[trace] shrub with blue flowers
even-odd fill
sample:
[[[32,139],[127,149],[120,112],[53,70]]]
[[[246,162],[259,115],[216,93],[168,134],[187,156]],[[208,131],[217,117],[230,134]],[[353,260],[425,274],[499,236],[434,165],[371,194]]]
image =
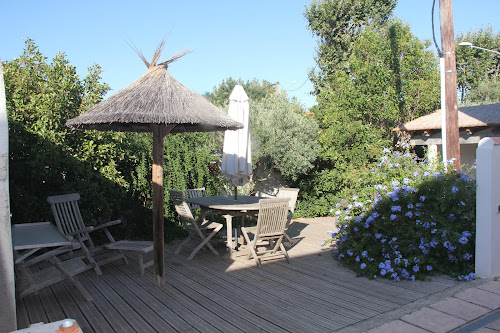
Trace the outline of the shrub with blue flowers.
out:
[[[347,190],[332,212],[336,217],[337,232],[330,231],[331,238],[327,243],[331,247],[340,264],[354,269],[356,273],[370,278],[383,277],[398,281],[402,279],[425,279],[428,275],[438,272],[450,275],[460,280],[474,280],[475,219],[476,192],[475,181],[462,172],[450,171],[451,165],[446,173],[443,165],[428,163],[409,153],[392,152],[385,148],[379,164],[363,172],[356,190]]]

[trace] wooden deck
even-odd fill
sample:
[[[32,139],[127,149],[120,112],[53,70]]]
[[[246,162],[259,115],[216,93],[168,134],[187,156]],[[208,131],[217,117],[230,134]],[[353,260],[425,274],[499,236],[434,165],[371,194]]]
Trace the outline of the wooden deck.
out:
[[[173,255],[175,243],[166,246],[166,275],[167,285],[163,288],[156,288],[153,283],[153,266],[146,271],[146,276],[142,278],[134,254],[130,254],[130,266],[120,261],[103,266],[103,276],[97,276],[92,270],[77,276],[93,297],[93,302],[86,302],[74,287],[65,282],[44,289],[37,295],[29,296],[17,303],[18,329],[26,328],[30,323],[57,321],[66,318],[76,319],[85,333],[96,332],[328,332],[352,328],[361,322],[382,316],[404,306],[424,300],[435,294],[442,293],[458,284],[453,280],[445,277],[437,277],[427,282],[413,282],[406,281],[395,283],[388,280],[371,280],[364,278],[356,278],[353,273],[338,266],[327,251],[321,249],[319,244],[329,236],[325,232],[333,227],[331,220],[327,219],[296,220],[292,225],[295,245],[289,250],[292,264],[281,261],[264,264],[262,269],[256,268],[253,261],[240,258],[233,260],[214,255],[208,251],[200,251],[191,262],[185,260],[189,250],[182,251],[180,255]]]

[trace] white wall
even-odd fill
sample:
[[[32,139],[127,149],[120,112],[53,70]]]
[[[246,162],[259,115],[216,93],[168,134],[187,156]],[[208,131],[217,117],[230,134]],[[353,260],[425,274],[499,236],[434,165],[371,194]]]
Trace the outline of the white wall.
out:
[[[476,171],[477,189],[476,218],[476,249],[475,268],[477,276],[483,278],[492,278],[500,275],[500,138],[483,138],[479,143],[477,151],[477,167]]]
[[[16,330],[15,293],[14,284],[13,255],[12,248],[10,215],[9,192],[8,165],[8,125],[5,94],[2,62],[0,60],[0,290],[2,294],[0,298],[0,332],[7,332]]]

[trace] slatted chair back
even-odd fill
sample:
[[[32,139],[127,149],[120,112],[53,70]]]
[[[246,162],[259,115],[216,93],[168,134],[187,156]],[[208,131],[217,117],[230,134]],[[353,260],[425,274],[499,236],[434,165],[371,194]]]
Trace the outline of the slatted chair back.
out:
[[[183,191],[169,190],[170,198],[173,203],[180,220],[188,232],[188,237],[180,245],[175,252],[175,254],[179,254],[183,246],[186,246],[189,241],[192,240],[196,241],[198,244],[188,257],[187,260],[191,260],[199,250],[205,246],[209,248],[215,255],[219,254],[209,242],[219,231],[222,227],[222,224],[205,220],[199,223],[195,220],[189,207],[185,200]]]
[[[75,235],[75,231],[84,230],[85,226],[79,209],[78,202],[80,196],[77,192],[72,194],[69,194],[53,196],[48,197],[47,200],[51,206],[52,212],[58,228],[64,235]],[[81,241],[87,241],[91,247],[95,247],[91,239],[88,232],[83,232],[78,235]]]
[[[289,204],[289,210],[293,213],[295,209],[296,203],[300,189],[298,188],[287,188],[281,187],[281,189],[280,187],[276,196],[278,198],[288,198],[290,199]]]
[[[202,197],[204,197],[206,196],[206,192],[205,187],[200,188],[188,189],[184,190],[184,195],[186,199]],[[200,206],[195,204],[189,203],[188,204],[188,205],[191,210],[192,211],[198,209],[200,209]]]
[[[196,232],[195,221],[187,202],[185,200],[183,192],[174,190],[169,190],[170,198],[173,204],[178,215],[180,220],[189,233],[193,233],[191,232]]]
[[[289,206],[289,198],[280,198],[278,199],[264,199],[259,201],[259,212],[257,224],[256,237],[257,239],[262,238],[278,238],[281,243],[287,221]]]

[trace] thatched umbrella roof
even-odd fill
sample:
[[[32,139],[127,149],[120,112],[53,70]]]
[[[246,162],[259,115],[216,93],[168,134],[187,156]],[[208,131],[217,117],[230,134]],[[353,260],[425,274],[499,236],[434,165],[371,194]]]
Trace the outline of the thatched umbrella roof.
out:
[[[466,107],[461,107],[458,111],[458,122],[459,128],[468,128],[479,127],[496,126],[500,125],[500,103],[496,103],[496,104],[482,105]],[[439,108],[438,110],[430,114],[420,117],[394,129],[396,131],[404,131],[409,132],[434,130],[441,129],[442,124],[441,111]]]
[[[202,96],[193,92],[180,83],[167,72],[168,63],[161,64],[151,66],[148,71],[127,87],[117,92],[105,100],[97,104],[81,115],[66,122],[67,126],[77,129],[87,129],[144,132],[152,132],[151,124],[165,125],[176,124],[170,133],[189,132],[200,132],[224,130],[233,130],[242,128],[242,124],[233,120],[224,112],[212,104]]]
[[[148,68],[147,72],[127,87],[117,92],[107,99],[97,104],[81,115],[66,122],[67,126],[77,129],[87,129],[144,132],[153,132],[153,157],[152,174],[153,196],[153,232],[155,273],[154,278],[156,285],[161,286],[165,285],[164,262],[164,192],[163,184],[164,138],[168,133],[236,130],[244,126],[233,120],[224,112],[217,108],[203,97],[191,91],[174,79],[167,71],[168,65],[186,53],[179,54],[162,63],[156,65],[164,45],[163,40],[156,50],[150,64],[139,51],[139,55]]]

